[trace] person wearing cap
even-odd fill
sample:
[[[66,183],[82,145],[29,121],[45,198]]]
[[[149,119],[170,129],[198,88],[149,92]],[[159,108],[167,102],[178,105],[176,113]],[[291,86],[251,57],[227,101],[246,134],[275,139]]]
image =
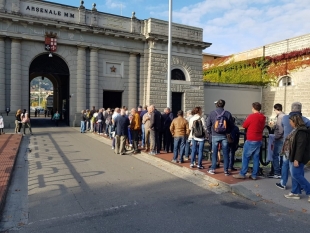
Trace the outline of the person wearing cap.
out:
[[[189,135],[189,124],[185,118],[183,116],[183,111],[179,110],[177,114],[178,117],[173,120],[170,126],[170,131],[174,139],[174,148],[173,153],[174,155],[172,161],[174,163],[180,162],[178,163],[183,163],[183,152],[184,154],[186,136]],[[178,162],[178,153],[180,155],[180,159]]]
[[[302,104],[299,102],[293,102],[291,106],[291,111],[288,115],[284,115],[281,122],[283,129],[283,137],[284,139],[290,134],[293,129],[293,127],[291,126],[289,117],[296,114],[301,116],[307,128],[308,127],[309,129],[310,125],[310,120],[307,118],[302,116],[302,113],[301,114],[302,108]],[[276,183],[276,186],[281,189],[286,189],[286,185],[288,180],[289,168],[289,161],[287,157],[283,155],[283,161],[281,171],[281,181],[278,183]]]
[[[224,173],[227,177],[230,174],[228,170],[229,166],[229,162],[228,145],[227,137],[226,135],[230,133],[234,126],[234,125],[231,113],[228,111],[224,110],[225,102],[225,100],[219,99],[219,100],[215,102],[216,108],[215,110],[211,111],[207,119],[207,133],[212,135],[212,163],[211,167],[208,171],[209,174],[215,174],[215,170],[217,165],[218,145],[220,142],[223,153],[224,161]],[[223,133],[219,133],[215,131],[215,126],[218,116],[223,114],[223,118],[224,116],[226,120],[226,131]]]

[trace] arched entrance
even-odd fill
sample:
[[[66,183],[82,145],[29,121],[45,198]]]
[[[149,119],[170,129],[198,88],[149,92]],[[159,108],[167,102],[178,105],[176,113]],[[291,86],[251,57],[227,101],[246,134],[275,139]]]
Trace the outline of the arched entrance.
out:
[[[47,52],[36,57],[31,63],[29,70],[29,84],[35,77],[41,77],[43,81],[47,77],[53,84],[53,102],[52,106],[49,106],[50,110],[54,111],[58,110],[61,115],[64,122],[69,126],[69,100],[70,96],[69,91],[69,84],[70,76],[69,69],[66,63],[62,58],[55,54],[53,54],[51,58]],[[29,94],[30,96],[30,89]]]

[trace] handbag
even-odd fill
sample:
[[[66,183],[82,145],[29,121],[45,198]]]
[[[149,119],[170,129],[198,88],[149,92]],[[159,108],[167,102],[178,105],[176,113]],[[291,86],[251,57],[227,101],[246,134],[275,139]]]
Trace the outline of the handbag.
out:
[[[28,123],[29,121],[29,119],[27,118],[23,118],[21,122],[24,123]]]

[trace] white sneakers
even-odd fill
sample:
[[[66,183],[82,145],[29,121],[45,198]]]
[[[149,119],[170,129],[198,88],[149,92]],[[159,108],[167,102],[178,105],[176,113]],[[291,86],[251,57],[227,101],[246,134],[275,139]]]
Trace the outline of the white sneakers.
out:
[[[299,194],[296,194],[290,193],[283,196],[289,199],[300,199],[300,198]]]

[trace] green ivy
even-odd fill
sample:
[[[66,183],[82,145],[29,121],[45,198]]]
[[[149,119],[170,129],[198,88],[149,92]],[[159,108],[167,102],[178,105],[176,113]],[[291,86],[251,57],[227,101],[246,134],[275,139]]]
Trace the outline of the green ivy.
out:
[[[204,71],[204,82],[208,82],[224,83],[237,84],[258,85],[265,86],[271,82],[271,78],[268,76],[267,71],[268,66],[271,62],[261,57],[249,60],[236,62],[232,62],[228,64],[221,66],[213,67]]]

